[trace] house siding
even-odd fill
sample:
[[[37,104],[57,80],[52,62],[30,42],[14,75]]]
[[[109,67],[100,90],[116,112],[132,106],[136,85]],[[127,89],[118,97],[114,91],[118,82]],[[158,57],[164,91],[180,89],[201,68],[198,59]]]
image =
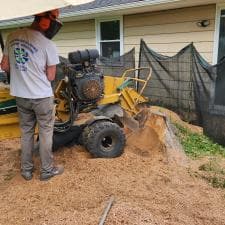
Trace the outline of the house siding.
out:
[[[89,48],[96,48],[95,27],[95,20],[84,20],[86,21],[70,22],[64,23],[63,27],[61,29],[57,35],[53,38],[54,43],[56,44],[59,55],[64,56],[62,57],[67,57],[69,52],[86,49]],[[11,32],[15,30],[16,29],[9,29],[11,30],[6,30],[2,31],[4,40],[6,39],[7,35]]]
[[[64,25],[60,31],[55,37],[53,40],[57,46],[58,51],[61,56],[67,57],[68,53],[69,52],[73,51],[86,49],[91,48],[96,48],[95,26],[95,20],[85,20],[87,21],[83,21],[66,23]]]
[[[212,63],[215,23],[216,5],[208,5],[206,6],[186,8],[156,12],[151,12],[147,13],[124,16],[124,51],[126,52],[135,46],[137,57],[139,53],[139,49],[140,39],[143,38],[147,45],[154,50],[159,53],[170,56],[175,54],[185,46],[190,43],[193,42],[196,48],[209,63]],[[207,27],[198,27],[196,23],[199,21],[206,19],[210,20],[210,25]]]
[[[124,47],[124,52],[127,52],[134,47],[136,48],[136,59],[138,60],[140,40],[142,37],[147,45],[154,50],[159,53],[170,56],[174,55],[185,46],[190,43],[193,42],[197,49],[208,62],[212,64],[215,25],[216,5],[210,5],[178,9],[137,14],[127,15],[123,17]],[[67,57],[68,52],[90,48],[96,48],[96,42],[95,19],[90,20],[73,22],[66,22],[60,31],[53,40],[57,46],[58,51],[61,56]],[[197,22],[204,19],[210,20],[210,26],[203,28],[196,25]],[[11,29],[2,31],[5,40],[5,38],[9,32],[14,31]]]

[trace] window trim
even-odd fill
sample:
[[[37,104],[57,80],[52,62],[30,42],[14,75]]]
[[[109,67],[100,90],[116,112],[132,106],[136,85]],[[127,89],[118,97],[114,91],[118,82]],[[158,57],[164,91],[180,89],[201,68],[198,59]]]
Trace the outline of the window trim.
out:
[[[225,10],[225,3],[219,3],[221,4],[216,4],[216,8],[215,25],[214,41],[213,54],[213,64],[217,64],[218,56],[219,40],[220,25],[221,11],[224,10]]]
[[[123,36],[124,38],[123,31],[123,16],[118,16],[120,17],[113,17],[99,18],[95,19],[95,23],[96,37],[96,46],[100,54],[101,54],[101,50],[100,45],[101,42],[110,42],[108,41],[115,42],[113,41],[117,42],[120,41],[120,56],[124,54],[124,47],[123,42],[124,44],[123,38],[124,40]],[[103,22],[109,21],[113,21],[115,20],[119,20],[120,22],[120,39],[116,40],[112,40],[102,41],[100,39],[100,23]]]
[[[214,40],[213,57],[213,63],[214,65],[217,64],[218,57],[219,39],[220,25],[221,11],[225,9],[225,3],[221,3],[216,5],[216,10],[215,25]],[[215,95],[216,83],[213,83],[211,89],[210,94],[210,98],[211,100],[209,104],[209,108],[211,112],[212,113],[216,115],[218,112],[219,110],[220,114],[218,115],[221,115],[221,111],[224,111],[225,113],[225,106],[221,105],[216,105],[215,102]]]

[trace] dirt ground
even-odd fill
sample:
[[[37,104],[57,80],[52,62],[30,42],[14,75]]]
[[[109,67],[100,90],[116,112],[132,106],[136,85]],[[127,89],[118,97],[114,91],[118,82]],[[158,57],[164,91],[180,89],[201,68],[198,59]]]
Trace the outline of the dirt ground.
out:
[[[136,132],[127,132],[127,142],[124,154],[120,157],[112,159],[94,159],[86,150],[79,146],[64,148],[54,154],[56,163],[65,165],[65,171],[63,175],[54,178],[46,182],[39,181],[39,157],[34,158],[36,169],[33,180],[27,182],[21,178],[19,171],[20,163],[20,145],[18,139],[4,141],[0,141],[0,225],[26,225],[30,224],[37,225],[97,225],[110,197],[114,196],[115,200],[104,225],[225,225],[225,189],[215,189],[203,179],[195,175],[201,160],[194,162],[186,158],[180,149],[175,149],[172,145],[167,143],[168,136],[167,132],[168,128],[164,118],[156,115],[151,115],[144,128]]]

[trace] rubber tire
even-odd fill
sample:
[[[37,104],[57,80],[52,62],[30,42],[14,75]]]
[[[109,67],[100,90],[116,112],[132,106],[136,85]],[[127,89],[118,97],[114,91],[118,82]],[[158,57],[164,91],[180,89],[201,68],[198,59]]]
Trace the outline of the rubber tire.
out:
[[[126,141],[124,132],[123,131],[117,124],[109,121],[98,121],[93,124],[85,128],[82,134],[82,141],[84,146],[94,157],[101,158],[111,158],[118,157],[123,153]]]

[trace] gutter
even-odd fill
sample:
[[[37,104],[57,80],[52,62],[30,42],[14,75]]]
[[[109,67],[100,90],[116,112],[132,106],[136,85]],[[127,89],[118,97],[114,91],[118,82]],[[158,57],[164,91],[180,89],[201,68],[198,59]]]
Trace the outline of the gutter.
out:
[[[61,18],[66,19],[64,18],[72,17],[85,16],[89,15],[98,14],[115,11],[119,11],[123,10],[136,8],[154,5],[158,5],[167,3],[171,3],[183,1],[181,0],[146,0],[144,1],[137,2],[122,4],[116,5],[104,7],[91,9],[77,11],[73,12],[70,12],[62,14]]]
[[[132,9],[142,7],[154,5],[158,5],[168,3],[180,2],[182,0],[144,0],[144,1],[129,3],[122,4],[109,6],[98,8],[83,10],[76,11],[76,10],[70,12],[64,13],[61,14],[60,19],[64,22],[74,21],[79,20],[83,20],[79,17],[85,17],[86,19],[90,19],[94,18],[94,15],[98,14],[102,15],[101,14],[109,12],[113,12],[117,11],[124,10]],[[28,25],[33,21],[33,17],[26,17],[28,18],[23,18],[19,19],[11,20],[4,21],[0,23],[0,29],[4,29],[15,28],[19,26],[23,27]]]
[[[112,14],[113,13],[124,11],[128,11],[132,9],[137,9],[147,7],[163,5],[173,5],[173,8],[179,7],[183,3],[188,3],[188,0],[184,1],[185,0],[146,0],[142,1],[136,2],[109,6],[98,8],[89,9],[76,11],[76,9],[73,11],[65,13],[62,12],[60,18],[63,22],[75,21],[87,19],[93,19],[97,16],[99,17],[109,12]],[[28,25],[33,21],[33,17],[28,17],[26,18],[4,21],[0,23],[0,29],[4,29],[15,28],[19,26],[23,27]],[[198,3],[205,4],[212,2],[210,3],[215,3],[220,0],[189,0],[189,6],[194,5]]]

